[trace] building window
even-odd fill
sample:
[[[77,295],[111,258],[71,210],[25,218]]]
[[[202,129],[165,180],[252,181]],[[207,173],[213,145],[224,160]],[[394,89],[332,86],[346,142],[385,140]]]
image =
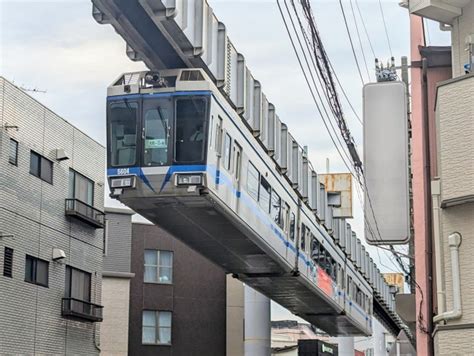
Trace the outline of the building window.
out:
[[[16,166],[18,165],[18,143],[16,140],[12,139],[10,139],[9,148],[9,163],[10,163]]]
[[[31,151],[30,160],[30,173],[35,176],[51,184],[52,184],[53,180],[53,163],[49,160],[33,151]]]
[[[3,276],[12,278],[13,257],[13,249],[6,247],[4,249],[4,261],[3,272]]]
[[[65,298],[71,298],[86,302],[90,302],[91,296],[91,274],[87,272],[74,268],[70,266],[66,266],[66,279]]]
[[[49,271],[49,262],[40,259],[26,254],[25,277],[25,281],[31,283],[46,287],[48,287]]]
[[[77,199],[93,207],[94,199],[94,182],[88,178],[77,172],[71,169],[69,171],[69,198]]]
[[[144,282],[155,283],[172,284],[173,253],[170,251],[150,250],[145,250],[144,267]]]
[[[167,345],[171,344],[171,325],[172,313],[168,311],[157,311],[143,310],[142,327],[142,344],[163,344]]]

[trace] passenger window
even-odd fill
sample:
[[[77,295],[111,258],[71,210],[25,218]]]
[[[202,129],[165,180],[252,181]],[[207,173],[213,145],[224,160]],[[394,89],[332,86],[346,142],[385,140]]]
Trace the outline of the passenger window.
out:
[[[259,184],[259,173],[256,168],[255,168],[251,162],[249,162],[247,174],[247,191],[249,195],[250,196],[257,201],[258,201]]]
[[[314,238],[314,236],[312,237],[311,248],[311,257],[315,264],[317,264],[319,263],[319,259],[320,245],[318,240]]]
[[[215,149],[217,156],[221,156],[222,144],[222,137],[223,133],[222,126],[222,118],[219,116],[218,120],[216,124],[215,146]]]
[[[296,223],[295,214],[293,213],[291,213],[290,226],[289,236],[292,241],[294,241],[295,237],[295,228]]]
[[[272,201],[271,206],[271,216],[273,220],[278,226],[283,227],[281,209],[281,200],[279,196],[274,191],[272,192],[271,201]]]
[[[230,169],[231,155],[231,145],[232,139],[230,135],[226,133],[224,145],[224,168],[228,170]]]
[[[301,228],[300,247],[302,251],[305,251],[305,247],[306,231],[306,227],[303,223],[301,226]]]
[[[241,150],[242,150],[239,144],[234,140],[234,144],[233,148],[234,152],[234,161],[233,159],[234,165],[233,172],[237,182],[238,181],[240,180],[241,162]]]
[[[267,180],[262,176],[260,176],[260,182],[259,201],[260,205],[263,210],[268,213],[270,212],[270,203],[271,191],[271,187]]]
[[[290,208],[288,204],[286,202],[284,205],[284,219],[283,217],[284,230],[287,235],[289,234],[290,216]],[[283,207],[283,204],[282,205]]]

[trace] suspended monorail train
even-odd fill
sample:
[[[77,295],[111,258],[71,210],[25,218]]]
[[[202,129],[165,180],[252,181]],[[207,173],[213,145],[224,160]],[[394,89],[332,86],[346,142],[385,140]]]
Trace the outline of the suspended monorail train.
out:
[[[304,319],[332,335],[370,335],[372,331],[372,288],[355,265],[347,256],[318,218],[314,205],[324,210],[324,188],[315,174],[304,177],[307,186],[312,187],[313,194],[307,200],[294,186],[280,163],[283,152],[270,152],[247,122],[201,69],[173,69],[156,72],[127,73],[121,76],[108,88],[107,106],[108,178],[112,196],[152,222],[157,224],[228,272]],[[283,143],[282,137],[276,137],[285,152],[289,152],[294,142]],[[279,121],[276,131],[283,132],[286,126]],[[345,220],[338,229],[343,236],[346,229]],[[307,157],[303,154],[299,161],[308,164]]]

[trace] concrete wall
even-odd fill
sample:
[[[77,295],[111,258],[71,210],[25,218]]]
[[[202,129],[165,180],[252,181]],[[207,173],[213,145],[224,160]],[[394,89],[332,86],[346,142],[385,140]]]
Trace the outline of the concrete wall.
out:
[[[226,343],[226,356],[244,356],[244,317],[245,313],[244,304],[244,284],[230,275],[227,275],[227,289],[226,302],[227,306],[226,313],[226,326],[227,330]]]
[[[80,354],[97,355],[99,339],[99,324],[67,320],[61,317],[61,301],[65,293],[65,266],[69,265],[91,273],[91,301],[101,304],[102,231],[65,216],[65,200],[68,196],[69,167],[94,180],[94,206],[103,211],[103,190],[105,163],[105,148],[96,142],[0,76],[0,126],[9,125],[18,126],[18,130],[1,128],[0,133],[0,231],[15,238],[4,237],[0,239],[0,267],[3,271],[4,247],[14,248],[13,267],[13,279],[0,275],[0,354],[47,354],[51,355]],[[49,261],[49,287],[44,287],[25,282],[25,258],[27,254]],[[49,184],[30,174],[30,149],[53,161],[53,184]],[[19,142],[18,167],[9,163],[8,157],[10,137]],[[52,261],[52,248],[59,248],[65,251],[67,257],[59,263]],[[60,162],[55,160],[56,148],[64,148],[70,159]]]
[[[124,356],[128,355],[129,312],[130,292],[130,278],[118,278],[103,276],[103,294],[102,298],[104,307],[104,320],[101,326],[101,356]]]
[[[465,40],[466,36],[474,34],[474,1],[471,0],[469,4],[463,8],[462,15],[454,20],[452,31],[452,45],[453,53],[452,51],[453,63],[453,77],[457,77],[464,74],[464,64],[468,63],[468,52],[465,51]]]
[[[122,209],[106,208],[106,245],[104,259],[104,271],[123,272],[130,273],[131,249],[131,237],[132,225],[131,216],[133,212],[127,209]]]

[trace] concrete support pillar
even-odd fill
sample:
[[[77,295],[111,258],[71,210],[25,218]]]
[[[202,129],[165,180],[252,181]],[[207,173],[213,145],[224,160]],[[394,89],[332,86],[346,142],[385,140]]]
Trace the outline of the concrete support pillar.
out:
[[[374,356],[387,356],[386,343],[386,336],[385,331],[381,324],[377,322],[373,324],[373,332],[372,332],[374,352]]]
[[[354,337],[338,337],[338,351],[340,356],[354,356],[355,354],[355,350],[354,352],[355,346],[354,341]]]
[[[245,356],[270,356],[271,352],[271,334],[270,311],[270,299],[258,292],[248,286],[245,286]]]

